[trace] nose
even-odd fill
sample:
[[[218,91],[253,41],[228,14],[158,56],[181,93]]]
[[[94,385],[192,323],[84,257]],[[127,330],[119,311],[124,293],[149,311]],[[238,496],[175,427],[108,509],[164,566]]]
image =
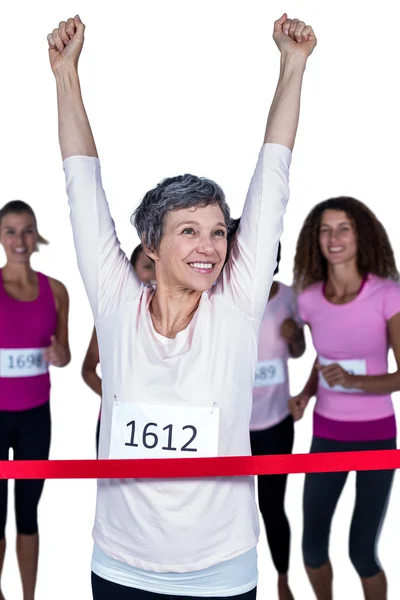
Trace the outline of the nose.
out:
[[[331,230],[330,233],[329,238],[330,244],[338,239],[340,234],[335,230]]]
[[[200,254],[208,256],[212,255],[214,252],[214,246],[210,237],[206,236],[203,236],[199,241],[198,245],[197,246],[196,251]]]
[[[15,235],[15,239],[18,245],[23,244],[24,240],[25,237],[23,232],[19,233],[17,232]]]

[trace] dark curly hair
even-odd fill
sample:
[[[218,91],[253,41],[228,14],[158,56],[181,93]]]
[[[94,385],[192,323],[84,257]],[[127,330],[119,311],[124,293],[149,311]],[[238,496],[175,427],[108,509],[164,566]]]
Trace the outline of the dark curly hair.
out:
[[[320,249],[319,240],[319,232],[321,217],[324,211],[333,210],[345,212],[352,223],[357,236],[358,249],[357,258],[357,264],[360,275],[364,276],[370,273],[383,278],[399,281],[399,274],[397,269],[393,251],[386,231],[382,224],[368,207],[357,199],[350,197],[343,196],[329,199],[318,204],[313,208],[305,220],[298,238],[294,263],[294,287],[299,292],[313,284],[327,279],[327,262]]]

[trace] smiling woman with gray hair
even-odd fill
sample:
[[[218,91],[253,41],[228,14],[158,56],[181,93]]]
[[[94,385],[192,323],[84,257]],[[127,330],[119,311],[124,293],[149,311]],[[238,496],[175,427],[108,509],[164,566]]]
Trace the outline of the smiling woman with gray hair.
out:
[[[249,429],[259,327],[270,290],[286,204],[289,197],[288,174],[298,121],[302,82],[307,60],[317,42],[311,27],[284,15],[275,23],[273,37],[281,53],[281,73],[270,112],[266,132],[229,261],[223,270],[227,251],[228,208],[222,190],[212,181],[189,175],[167,179],[146,194],[133,219],[147,254],[155,261],[157,288],[141,286],[119,244],[102,185],[99,159],[81,96],[77,66],[84,39],[84,26],[78,16],[63,23],[48,36],[50,61],[57,83],[60,139],[78,263],[94,315],[99,344],[103,379],[102,418],[99,458],[211,457],[250,454]],[[93,599],[133,600],[160,596],[255,598],[257,581],[257,545],[259,530],[253,477],[177,480],[99,480],[92,566]]]
[[[165,179],[154,188],[147,193],[132,217],[131,221],[135,226],[140,239],[147,249],[155,249],[159,247],[161,241],[166,216],[169,212],[201,206],[216,205],[220,207],[223,217],[223,224],[224,231],[230,224],[230,211],[225,199],[224,191],[214,182],[205,178],[200,178],[190,174]]]

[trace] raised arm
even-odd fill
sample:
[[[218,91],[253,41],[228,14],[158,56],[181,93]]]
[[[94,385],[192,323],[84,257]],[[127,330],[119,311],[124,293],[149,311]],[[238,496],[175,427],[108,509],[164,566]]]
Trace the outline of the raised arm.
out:
[[[50,63],[56,80],[57,88],[58,114],[59,142],[63,160],[71,156],[80,155],[94,157],[98,157],[97,150],[82,98],[78,69],[78,63],[84,42],[85,26],[77,16],[61,23],[48,37]]]
[[[254,319],[261,320],[267,302],[275,268],[278,245],[283,229],[283,219],[289,197],[289,171],[292,151],[296,135],[299,117],[302,82],[307,60],[316,45],[316,38],[311,27],[296,19],[290,21],[285,13],[274,25],[273,37],[281,53],[279,80],[269,113],[264,141],[249,189],[236,238],[224,276],[224,293],[229,289],[232,294],[234,302]]]
[[[83,47],[85,27],[78,16],[60,24],[48,37],[50,64],[55,77],[57,88],[59,139],[64,165],[68,198],[71,210],[71,220],[79,268],[91,305],[95,320],[111,312],[120,304],[130,300],[140,288],[140,284],[135,275],[126,256],[121,250],[102,185],[100,166],[96,147],[90,125],[83,103],[78,72],[78,62]]]
[[[281,53],[280,72],[278,83],[267,121],[264,143],[282,144],[292,151],[297,131],[299,118],[301,92],[303,76],[308,58],[316,46],[317,40],[311,27],[296,19],[290,20],[285,13],[274,25],[273,38]]]

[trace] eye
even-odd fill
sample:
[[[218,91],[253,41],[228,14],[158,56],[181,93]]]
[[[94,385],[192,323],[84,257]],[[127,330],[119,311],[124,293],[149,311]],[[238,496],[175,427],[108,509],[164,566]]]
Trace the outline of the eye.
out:
[[[190,227],[186,228],[182,231],[183,234],[192,235],[195,233],[193,228],[188,228]]]
[[[226,233],[225,230],[221,230],[223,229],[219,230],[218,230],[214,232],[214,235],[220,237],[226,237]]]

